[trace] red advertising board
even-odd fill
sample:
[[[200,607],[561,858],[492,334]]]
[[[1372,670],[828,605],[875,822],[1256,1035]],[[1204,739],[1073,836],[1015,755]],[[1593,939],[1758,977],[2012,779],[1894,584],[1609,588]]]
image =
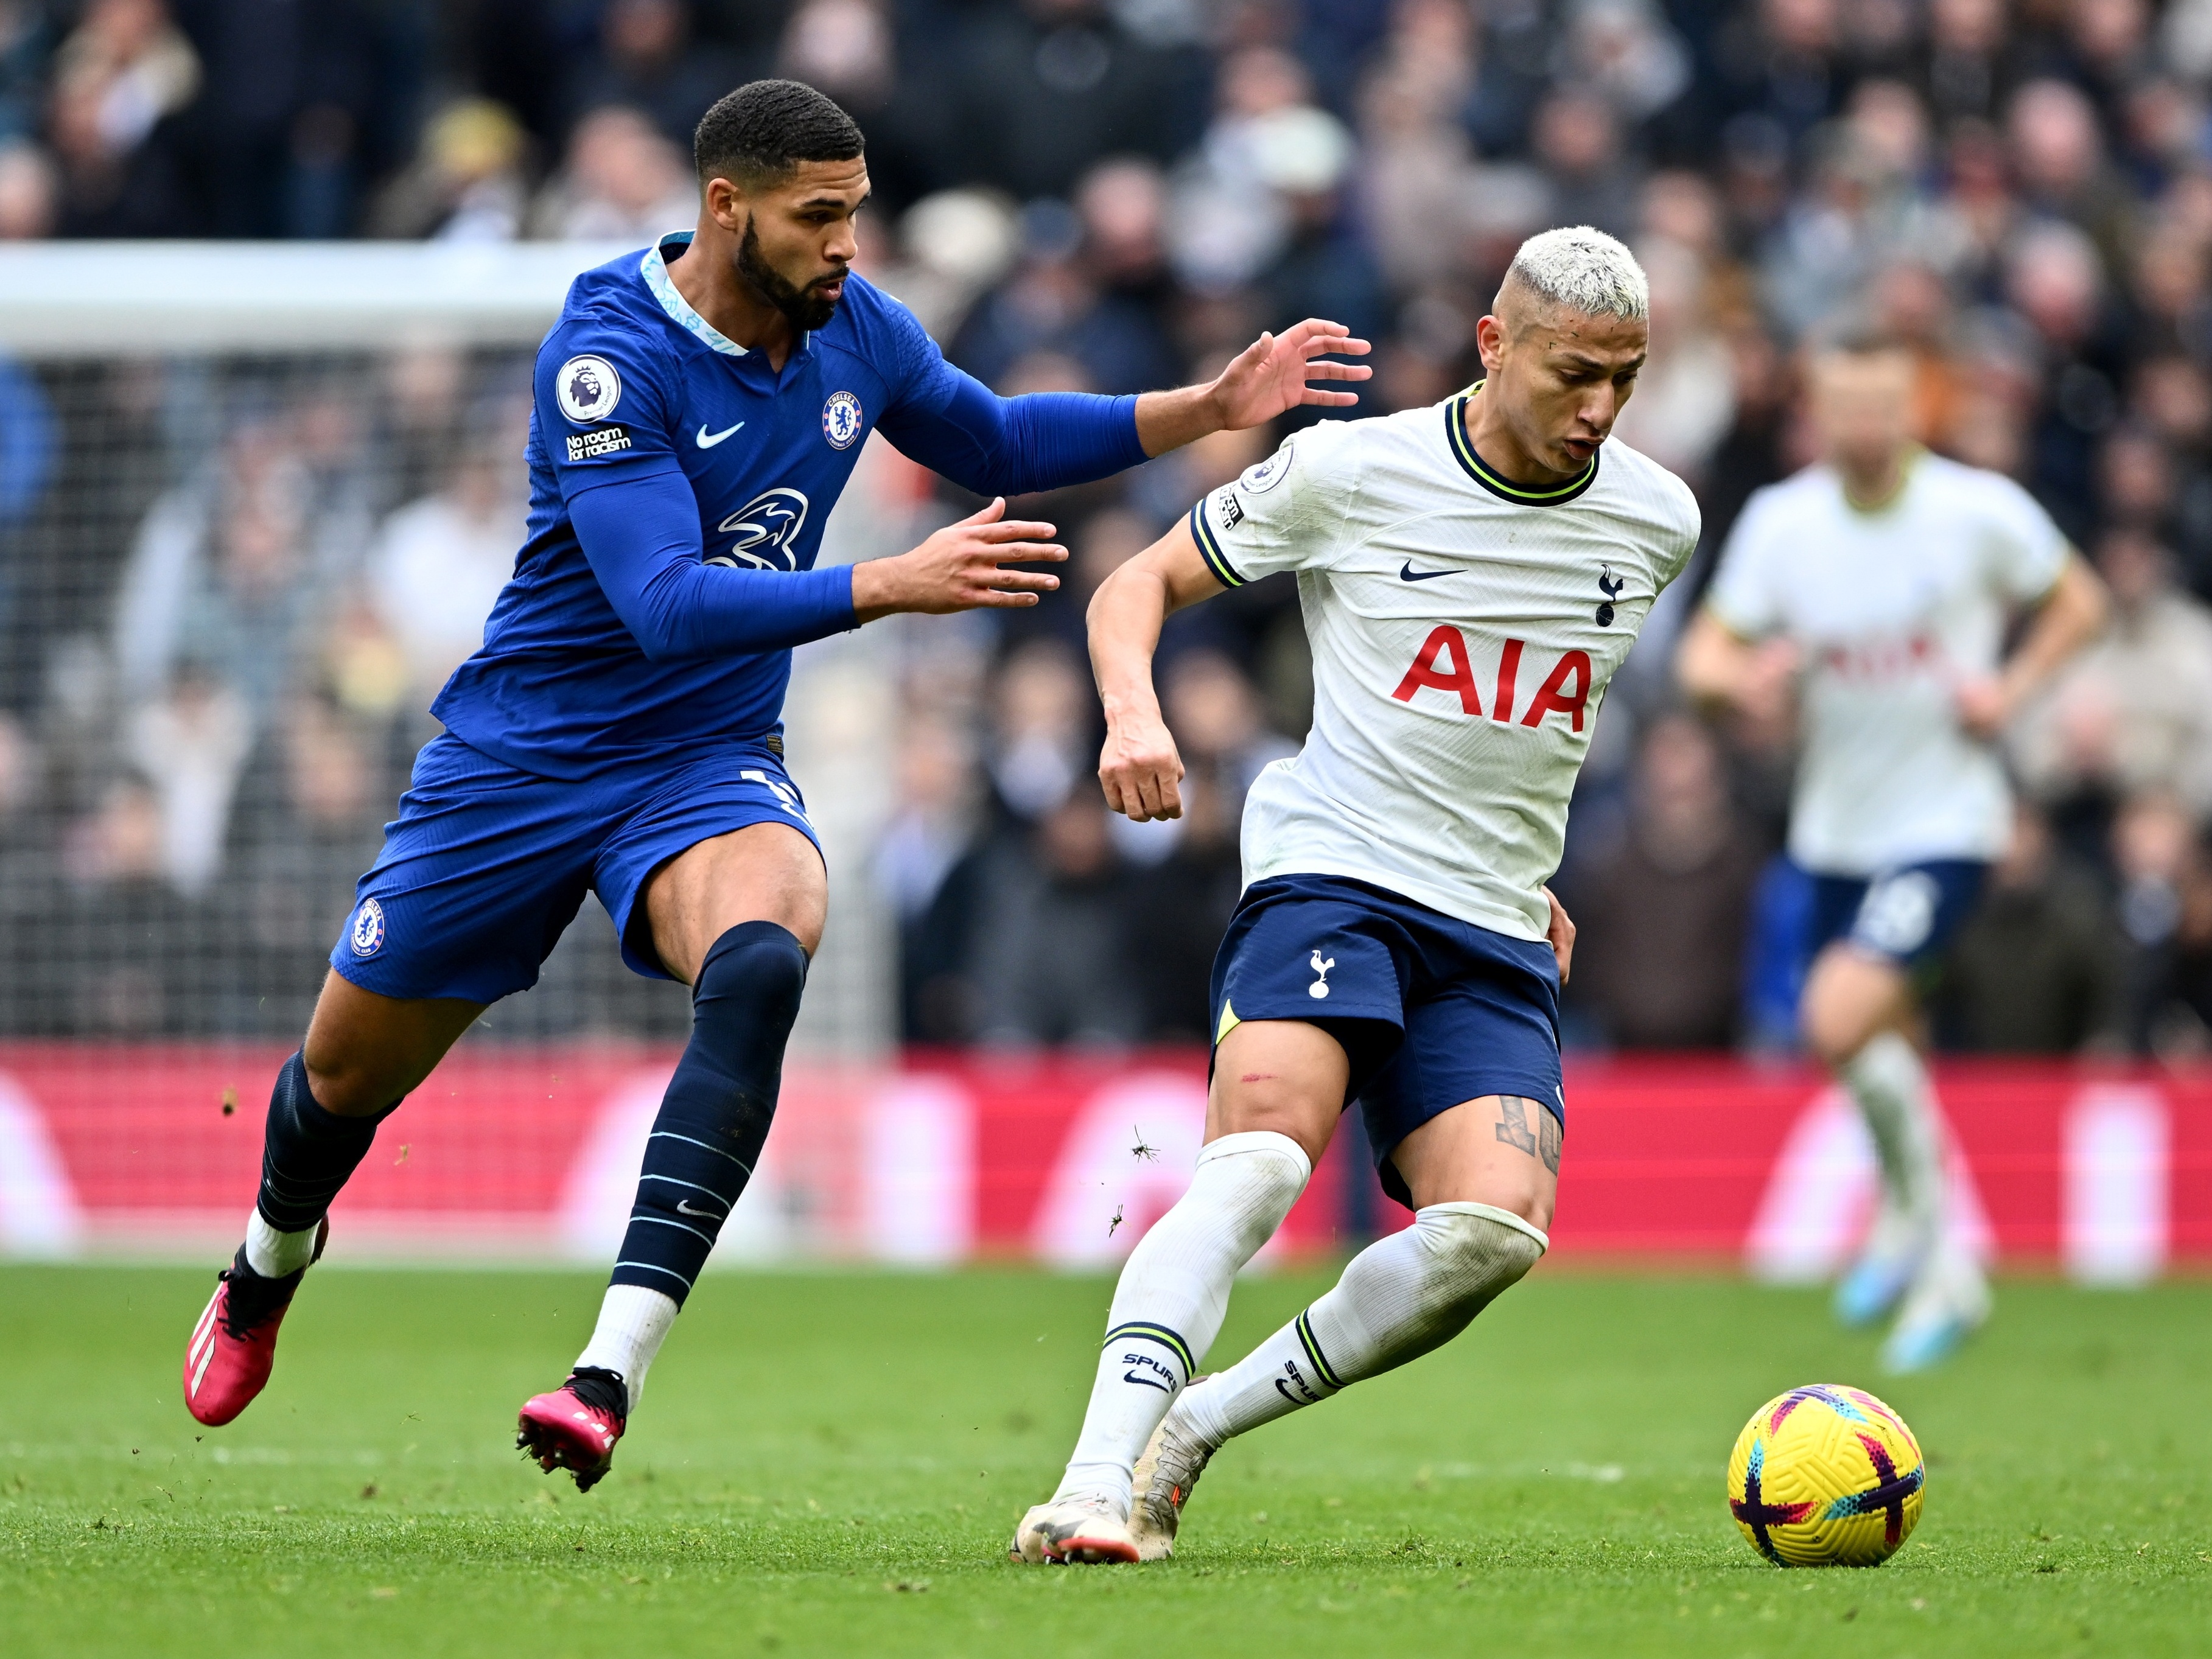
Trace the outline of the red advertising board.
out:
[[[895,1066],[792,1066],[769,1156],[723,1243],[730,1260],[805,1256],[939,1263],[988,1255],[1099,1267],[1115,1261],[1180,1191],[1203,1134],[1205,1056],[1175,1050],[1115,1057],[913,1054]],[[1570,1062],[1568,1133],[1553,1246],[1563,1256],[1735,1260],[1775,1277],[1811,1277],[1832,1269],[1861,1225],[1875,1190],[1871,1152],[1850,1108],[1816,1073],[1717,1057],[1633,1057]],[[605,1257],[620,1234],[640,1150],[674,1053],[605,1044],[508,1047],[464,1044],[388,1124],[333,1216],[342,1237],[365,1255]],[[263,1107],[283,1052],[270,1047],[0,1045],[0,1254],[203,1251],[236,1234],[255,1185]],[[2018,1061],[1945,1065],[1939,1085],[1953,1131],[1954,1210],[1969,1240],[1998,1259],[2124,1282],[2182,1264],[2212,1265],[2212,1078]],[[1274,1249],[1285,1254],[1338,1250],[1360,1222],[1388,1228],[1406,1220],[1340,1147],[1324,1164]]]

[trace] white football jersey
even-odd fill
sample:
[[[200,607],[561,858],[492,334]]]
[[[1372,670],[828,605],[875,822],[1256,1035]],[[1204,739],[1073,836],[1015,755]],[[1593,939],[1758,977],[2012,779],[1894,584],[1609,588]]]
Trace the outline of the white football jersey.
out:
[[[1382,417],[1313,426],[1192,509],[1192,531],[1213,574],[1231,586],[1295,569],[1313,661],[1314,720],[1301,753],[1266,767],[1249,792],[1242,829],[1245,883],[1289,873],[1335,874],[1370,882],[1463,921],[1523,940],[1546,938],[1549,913],[1540,890],[1558,867],[1572,790],[1607,685],[1628,652],[1655,597],[1686,564],[1698,538],[1699,511],[1686,484],[1617,441],[1604,446],[1580,480],[1550,490],[1524,490],[1486,468],[1466,438],[1466,410],[1480,386],[1437,404]]]
[[[1753,495],[1732,532],[1706,602],[1720,623],[1747,641],[1787,636],[1806,654],[1802,696],[1802,744],[1793,799],[1789,850],[1801,866],[1821,872],[1864,877],[1895,865],[1936,859],[1995,859],[2009,840],[2010,796],[1996,749],[1966,733],[1957,717],[1955,687],[1997,671],[2008,612],[2049,592],[2069,553],[2064,535],[2021,487],[2004,476],[1919,453],[1893,500],[1872,512],[1853,507],[1833,469],[1817,465]]]

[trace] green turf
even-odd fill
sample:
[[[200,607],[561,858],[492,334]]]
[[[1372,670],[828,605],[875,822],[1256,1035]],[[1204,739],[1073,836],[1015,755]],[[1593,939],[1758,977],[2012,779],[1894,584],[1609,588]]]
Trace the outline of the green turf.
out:
[[[586,1275],[319,1272],[292,1316],[273,1388],[237,1425],[201,1437],[179,1403],[175,1364],[208,1277],[161,1270],[0,1270],[0,1653],[9,1655],[648,1656],[756,1653],[1629,1655],[2203,1653],[2212,1650],[2212,1285],[2099,1296],[2040,1284],[2007,1286],[1992,1329],[1948,1371],[1881,1389],[1918,1430],[1932,1466],[1924,1519],[1901,1556],[1875,1572],[1780,1572],[1751,1553],[1724,1513],[1722,1468],[1736,1429],[1760,1401],[1801,1381],[1873,1382],[1870,1340],[1834,1332],[1817,1297],[1712,1280],[1611,1279],[1540,1272],[1444,1352],[1258,1434],[1223,1455],[1193,1503],[1178,1559],[1139,1569],[1027,1571],[1002,1559],[1013,1518],[1049,1487],[1075,1425],[1107,1295],[1103,1283],[1025,1274],[713,1276],[686,1312],[612,1477],[587,1497],[521,1464],[507,1448],[515,1404],[558,1376],[584,1334],[597,1283]],[[1235,1354],[1316,1291],[1318,1279],[1249,1281],[1218,1353]]]

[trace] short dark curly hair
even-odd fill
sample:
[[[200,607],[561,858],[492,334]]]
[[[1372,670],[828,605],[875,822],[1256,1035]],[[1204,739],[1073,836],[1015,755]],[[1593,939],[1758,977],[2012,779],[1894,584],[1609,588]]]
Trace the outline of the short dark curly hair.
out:
[[[719,100],[699,122],[695,137],[695,161],[702,184],[720,176],[743,185],[780,181],[805,161],[851,160],[864,154],[864,138],[855,121],[831,99],[810,86],[791,80],[770,79],[748,82]]]

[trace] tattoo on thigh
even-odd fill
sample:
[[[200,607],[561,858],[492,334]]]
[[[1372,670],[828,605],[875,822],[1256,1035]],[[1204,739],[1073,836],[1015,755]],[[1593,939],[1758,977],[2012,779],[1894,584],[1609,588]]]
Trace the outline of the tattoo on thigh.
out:
[[[1542,1109],[1540,1105],[1538,1111],[1540,1146],[1540,1157],[1550,1172],[1557,1176],[1560,1169],[1564,1133],[1559,1120],[1548,1110]]]
[[[1521,1097],[1503,1095],[1500,1098],[1501,1120],[1494,1127],[1496,1140],[1513,1146],[1532,1156],[1538,1154],[1538,1143],[1528,1125],[1526,1115],[1527,1103]]]

